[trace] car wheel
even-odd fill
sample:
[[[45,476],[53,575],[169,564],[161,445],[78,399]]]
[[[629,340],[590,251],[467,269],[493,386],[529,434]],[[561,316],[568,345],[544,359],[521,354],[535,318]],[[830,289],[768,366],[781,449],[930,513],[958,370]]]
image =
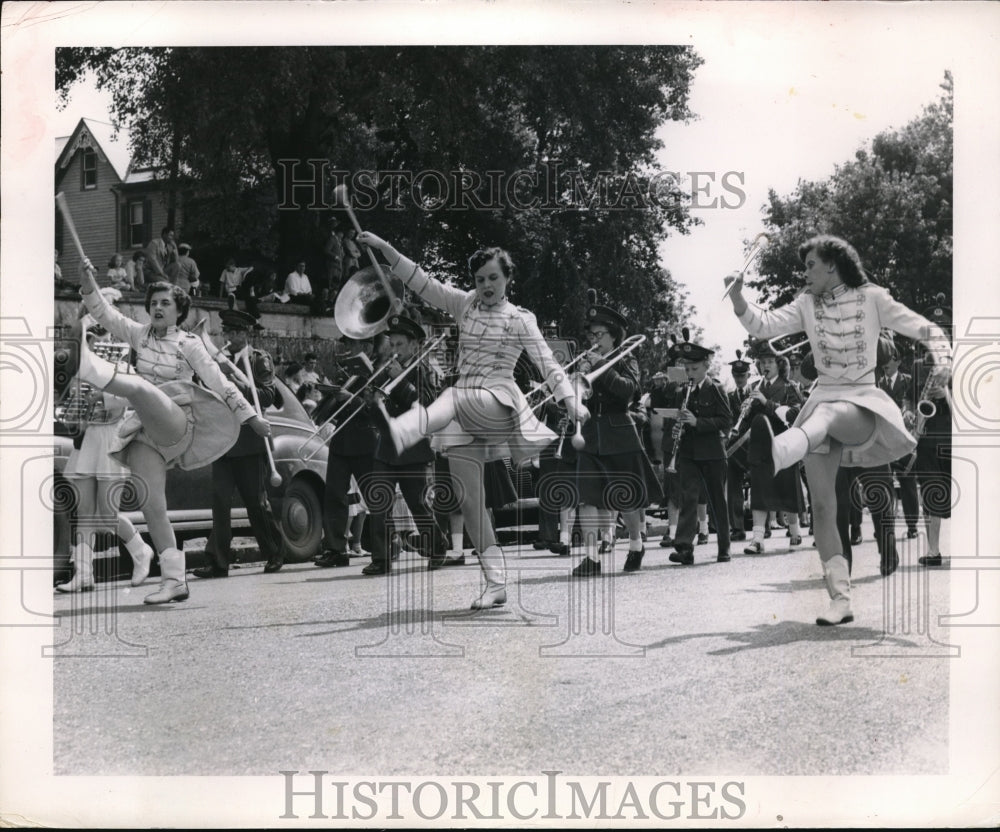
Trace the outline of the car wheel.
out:
[[[308,560],[318,554],[322,539],[322,503],[316,487],[300,477],[292,481],[285,490],[282,500],[280,522],[286,545],[286,556],[292,560]]]

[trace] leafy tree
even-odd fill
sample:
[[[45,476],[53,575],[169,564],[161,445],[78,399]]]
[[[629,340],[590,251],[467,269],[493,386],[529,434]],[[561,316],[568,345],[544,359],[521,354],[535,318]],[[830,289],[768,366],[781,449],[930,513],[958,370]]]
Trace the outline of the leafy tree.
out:
[[[694,221],[676,185],[660,185],[653,200],[649,181],[660,144],[655,132],[664,121],[689,119],[687,100],[693,74],[702,61],[689,47],[534,47],[75,48],[57,50],[57,88],[64,101],[84,72],[93,72],[99,86],[111,91],[115,119],[129,129],[136,161],[165,171],[173,186],[185,182],[185,235],[203,250],[213,241],[233,250],[253,249],[283,265],[320,250],[329,219],[343,216],[328,205],[340,172],[379,171],[392,175],[353,182],[360,220],[446,280],[466,281],[465,259],[480,245],[501,245],[510,251],[519,269],[512,296],[544,321],[558,320],[567,336],[583,335],[586,288],[597,288],[602,302],[621,308],[641,333],[664,323],[677,332],[691,311],[667,272],[659,266],[657,246],[670,233],[686,233]],[[289,204],[288,173],[308,179],[310,160],[326,168],[326,190],[313,205],[302,188]]]
[[[872,141],[870,148],[859,149],[853,160],[837,167],[830,179],[818,182],[800,181],[794,193],[783,198],[771,190],[765,210],[766,229],[772,236],[772,242],[759,259],[760,279],[749,283],[760,290],[764,301],[781,304],[790,300],[801,286],[802,265],[797,255],[798,245],[817,233],[829,233],[842,237],[855,246],[870,277],[911,308],[920,311],[932,305],[937,294],[944,291],[949,306],[952,298],[953,112],[953,86],[951,73],[945,72],[940,99],[902,129],[883,132]]]

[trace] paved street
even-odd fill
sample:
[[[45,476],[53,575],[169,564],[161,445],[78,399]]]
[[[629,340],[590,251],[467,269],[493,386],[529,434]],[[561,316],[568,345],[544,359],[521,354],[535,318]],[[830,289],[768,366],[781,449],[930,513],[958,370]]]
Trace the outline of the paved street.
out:
[[[338,570],[297,564],[265,576],[258,565],[233,570],[228,580],[191,580],[188,602],[148,608],[141,601],[156,585],[133,589],[123,583],[55,600],[64,654],[84,654],[55,661],[55,774],[270,775],[284,769],[323,769],[332,773],[477,775],[557,769],[568,773],[690,775],[716,771],[748,775],[892,774],[945,773],[947,765],[949,663],[937,619],[948,601],[948,572],[917,567],[918,546],[901,543],[902,566],[890,580],[881,579],[870,527],[855,554],[854,624],[820,628],[813,620],[828,605],[816,552],[807,546],[790,552],[784,537],[767,540],[770,553],[715,563],[715,542],[697,548],[695,567],[674,566],[653,537],[641,573],[622,575],[625,541],[618,541],[615,575],[581,581],[567,577],[575,561],[524,547],[507,549],[511,575],[506,608],[473,614],[467,608],[479,588],[479,569],[473,564],[427,573],[423,559],[405,553],[391,579],[361,576],[366,557]]]

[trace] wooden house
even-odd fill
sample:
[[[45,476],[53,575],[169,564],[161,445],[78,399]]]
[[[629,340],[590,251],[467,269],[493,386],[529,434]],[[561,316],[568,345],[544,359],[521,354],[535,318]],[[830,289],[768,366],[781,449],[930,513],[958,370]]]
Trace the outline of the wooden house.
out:
[[[56,139],[55,192],[64,194],[84,250],[96,268],[99,281],[105,282],[108,262],[116,252],[122,255],[123,261],[130,259],[136,250],[144,248],[168,223],[168,195],[166,182],[157,181],[153,169],[140,169],[133,166],[125,137],[116,134],[113,125],[85,118],[81,119],[71,135]],[[64,280],[78,282],[80,261],[72,240],[65,231],[61,214],[56,210],[55,225],[55,247],[61,254],[59,262]],[[173,224],[179,239],[183,212],[179,193]]]

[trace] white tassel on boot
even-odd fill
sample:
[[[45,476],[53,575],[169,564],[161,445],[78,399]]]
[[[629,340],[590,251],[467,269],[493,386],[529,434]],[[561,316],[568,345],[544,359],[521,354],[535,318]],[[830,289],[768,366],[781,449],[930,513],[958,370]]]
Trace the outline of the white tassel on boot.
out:
[[[160,555],[161,576],[162,577],[159,590],[143,599],[145,604],[159,604],[185,600],[189,597],[189,593],[185,578],[185,556],[183,551],[174,548],[164,550]]]
[[[131,540],[126,541],[125,544],[133,560],[133,572],[131,578],[131,585],[135,587],[141,585],[148,576],[153,555],[153,549],[143,541],[140,535],[136,533]]]
[[[117,371],[115,365],[93,354],[89,348],[86,329],[84,329],[80,344],[78,375],[79,379],[88,383],[101,390],[105,389],[115,376]]]
[[[75,565],[76,569],[71,580],[55,587],[57,591],[66,593],[88,591],[93,591],[95,587],[92,568],[94,554],[90,545],[86,543],[79,543],[76,547]]]
[[[480,564],[486,581],[486,587],[482,594],[472,602],[471,609],[476,610],[505,605],[507,599],[505,584],[505,564],[503,552],[498,545],[492,545],[479,555]]]
[[[831,599],[831,605],[825,616],[821,616],[816,619],[817,624],[823,626],[829,626],[852,622],[854,618],[850,603],[851,588],[849,571],[847,561],[842,555],[836,555],[823,563],[824,576],[828,592]]]

